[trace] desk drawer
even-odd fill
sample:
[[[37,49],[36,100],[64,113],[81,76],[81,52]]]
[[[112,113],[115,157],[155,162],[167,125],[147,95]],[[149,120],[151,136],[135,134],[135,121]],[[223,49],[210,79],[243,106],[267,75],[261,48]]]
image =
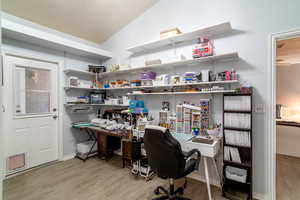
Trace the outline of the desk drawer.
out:
[[[186,143],[182,145],[184,151],[189,151],[193,149],[198,149],[201,153],[202,156],[211,157],[215,157],[215,156],[218,152],[220,148],[220,140],[216,141],[212,144],[196,143],[191,141],[187,142]]]

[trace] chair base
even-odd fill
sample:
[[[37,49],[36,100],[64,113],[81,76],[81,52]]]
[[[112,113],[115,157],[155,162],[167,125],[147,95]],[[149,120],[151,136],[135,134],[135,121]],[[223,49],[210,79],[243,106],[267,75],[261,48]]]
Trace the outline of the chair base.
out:
[[[186,178],[185,181],[184,185],[185,186],[177,188],[174,192],[174,184],[173,179],[170,179],[170,189],[169,191],[164,188],[161,186],[157,187],[154,191],[155,194],[158,195],[162,193],[163,193],[163,195],[159,197],[157,197],[151,200],[192,200],[181,196],[184,194],[184,189],[185,189],[187,185]]]
[[[157,198],[151,199],[154,200],[191,200],[191,199],[179,196],[172,197],[165,195],[166,196],[162,196]]]

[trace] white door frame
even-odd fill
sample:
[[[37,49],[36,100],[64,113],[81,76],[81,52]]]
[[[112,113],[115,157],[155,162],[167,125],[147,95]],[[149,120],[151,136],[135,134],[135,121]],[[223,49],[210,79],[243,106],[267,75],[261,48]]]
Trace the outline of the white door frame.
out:
[[[3,62],[4,68],[6,65],[6,56],[11,56],[39,61],[44,62],[56,64],[58,65],[57,76],[58,74],[58,82],[57,86],[58,96],[58,158],[59,160],[63,160],[63,108],[64,110],[63,103],[64,102],[63,95],[64,75],[63,71],[64,61],[62,60],[49,59],[48,57],[29,53],[26,53],[22,51],[17,51],[3,48],[2,50]],[[7,78],[4,74],[4,79]]]
[[[268,182],[269,200],[276,200],[276,144],[277,140],[276,131],[276,94],[276,41],[281,40],[292,38],[300,36],[300,30],[293,30],[291,31],[283,32],[279,33],[271,34],[270,38],[270,42],[269,46],[271,46],[270,50],[270,54],[269,74],[271,74],[269,82],[270,84],[269,93],[269,97],[268,101],[270,106],[270,111],[267,116],[268,118],[267,122],[269,131],[268,132],[268,148],[269,146],[268,153],[268,161],[267,172],[269,168],[268,177],[269,175]]]
[[[4,171],[4,162],[2,162],[4,156],[3,139],[3,118],[4,114],[3,109],[3,98],[2,91],[3,93],[3,88],[2,81],[3,83],[2,76],[3,76],[2,74],[4,70],[3,61],[3,57],[0,55],[0,92],[0,200],[4,199],[3,198],[3,189]],[[0,40],[0,44],[1,46],[1,42]],[[1,29],[1,25],[0,27]],[[0,50],[1,52],[1,48]]]

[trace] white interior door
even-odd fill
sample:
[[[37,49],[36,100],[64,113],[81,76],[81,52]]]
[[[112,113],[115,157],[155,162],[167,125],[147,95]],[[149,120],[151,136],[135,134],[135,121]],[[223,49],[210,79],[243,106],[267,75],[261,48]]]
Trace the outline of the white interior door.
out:
[[[58,122],[57,118],[58,114],[58,92],[57,88],[58,78],[58,65],[56,64],[11,56],[5,56],[4,73],[5,73],[4,82],[4,90],[5,98],[4,102],[6,110],[5,115],[5,131],[4,135],[6,172],[9,174],[22,170],[30,168],[49,162],[53,161],[58,159]]]

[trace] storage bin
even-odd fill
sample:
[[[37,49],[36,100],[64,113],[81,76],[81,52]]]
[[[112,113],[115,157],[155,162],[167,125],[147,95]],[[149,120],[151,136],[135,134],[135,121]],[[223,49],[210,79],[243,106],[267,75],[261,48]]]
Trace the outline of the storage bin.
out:
[[[131,81],[130,85],[132,86],[130,87],[137,87],[141,86],[141,80],[135,80]]]
[[[152,72],[150,71],[148,72],[141,72],[140,75],[140,79],[143,80],[155,80],[156,76],[156,72]]]
[[[86,142],[85,142],[77,144],[77,152],[81,154],[87,154],[92,146],[94,142],[95,141],[88,141]],[[97,144],[95,145],[94,146],[92,150],[92,152],[96,152],[97,150]]]
[[[152,86],[153,85],[152,80],[142,80],[141,85],[144,86]]]
[[[115,105],[119,105],[120,104],[120,100],[118,99],[110,99],[111,103],[111,104]]]
[[[227,165],[225,172],[226,170],[226,177],[229,179],[244,183],[246,183],[247,174],[247,170],[239,168],[228,166]]]
[[[109,99],[103,101],[105,102],[103,103],[107,104],[111,104],[111,100]]]

